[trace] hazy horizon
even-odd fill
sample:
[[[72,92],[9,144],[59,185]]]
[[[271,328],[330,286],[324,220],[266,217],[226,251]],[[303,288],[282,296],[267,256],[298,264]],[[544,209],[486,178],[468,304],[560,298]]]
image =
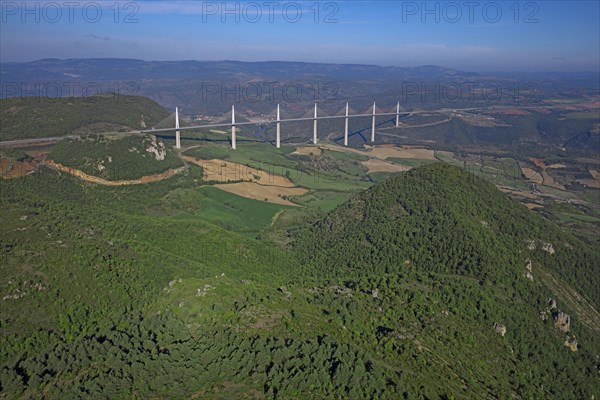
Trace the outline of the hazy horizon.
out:
[[[2,34],[0,38],[0,62],[25,62],[47,58],[121,58],[168,61],[201,60],[278,61],[411,67],[433,65],[468,71],[497,72],[575,72],[600,70],[600,23],[597,17],[600,12],[600,5],[594,1],[560,2],[384,2],[347,1],[305,2],[263,2],[149,1],[142,0],[116,3],[68,2],[2,1]]]
[[[462,72],[483,74],[481,73],[492,74],[519,74],[517,73],[530,74],[540,73],[549,74],[558,74],[565,73],[569,74],[586,73],[597,73],[597,71],[589,70],[574,70],[570,71],[550,70],[540,71],[542,70],[509,70],[511,69],[503,70],[466,69],[449,67],[445,65],[433,64],[426,64],[410,66],[406,65],[388,65],[354,62],[343,63],[331,62],[315,62],[299,60],[286,60],[268,59],[251,61],[238,59],[174,59],[170,60],[164,59],[148,59],[136,58],[114,57],[81,57],[58,58],[49,57],[43,58],[20,61],[5,60],[0,62],[8,64],[11,63],[34,63],[49,60],[67,61],[70,60],[127,60],[147,62],[197,62],[202,63],[207,62],[260,63],[299,63],[321,65],[347,65],[364,66],[384,68],[419,68],[432,67],[456,70]]]

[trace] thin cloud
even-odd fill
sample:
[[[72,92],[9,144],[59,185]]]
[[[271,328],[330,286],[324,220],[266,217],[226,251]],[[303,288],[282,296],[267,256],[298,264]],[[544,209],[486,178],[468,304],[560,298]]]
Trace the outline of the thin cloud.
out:
[[[97,40],[108,41],[110,41],[110,37],[106,36],[101,36],[94,34],[87,34],[86,37]]]

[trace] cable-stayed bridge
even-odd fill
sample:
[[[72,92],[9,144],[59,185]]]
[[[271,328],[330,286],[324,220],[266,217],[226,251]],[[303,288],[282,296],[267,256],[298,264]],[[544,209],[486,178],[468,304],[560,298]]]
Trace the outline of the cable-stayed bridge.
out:
[[[376,127],[395,121],[395,127],[400,127],[400,117],[419,113],[421,111],[401,111],[400,102],[396,105],[395,110],[386,112],[379,111],[375,102],[372,107],[365,111],[350,114],[351,109],[348,103],[335,115],[319,115],[319,109],[316,103],[313,109],[309,109],[302,117],[294,118],[281,118],[279,103],[274,111],[267,116],[253,121],[236,122],[235,105],[231,109],[231,122],[180,127],[179,108],[175,109],[175,126],[171,128],[136,130],[120,133],[124,134],[141,133],[157,134],[163,132],[175,132],[175,147],[181,149],[181,139],[180,132],[184,131],[215,128],[231,128],[230,142],[232,149],[236,149],[237,144],[236,127],[253,125],[262,126],[276,124],[276,139],[274,143],[278,149],[281,145],[281,134],[282,124],[293,122],[313,121],[312,143],[317,144],[318,140],[318,121],[327,120],[345,119],[344,134],[337,137],[335,141],[342,141],[347,147],[349,136],[358,135],[368,141],[363,134],[368,128],[361,129],[349,135],[349,120],[353,118],[361,118],[370,117],[372,121],[370,132],[370,141],[375,142]],[[6,141],[0,141],[0,145],[17,146],[26,146],[56,142],[68,138],[79,138],[78,133],[62,136],[12,140]],[[376,123],[376,117],[387,116],[392,118],[383,122]]]
[[[345,111],[342,115],[320,116],[317,103],[315,103],[313,115],[304,117],[282,119],[279,104],[277,106],[274,119],[262,119],[258,121],[252,121],[236,122],[235,105],[232,105],[231,114],[231,123],[226,123],[208,124],[184,127],[180,127],[179,120],[179,111],[177,107],[175,111],[175,127],[171,128],[167,128],[144,130],[140,132],[145,133],[175,132],[176,148],[181,148],[181,131],[214,128],[222,128],[226,127],[231,129],[231,148],[236,150],[237,144],[236,133],[236,128],[240,126],[251,125],[260,125],[276,123],[276,135],[275,146],[280,149],[281,143],[281,124],[290,122],[313,121],[313,132],[312,143],[317,145],[318,139],[318,121],[322,120],[345,119],[343,141],[344,145],[348,147],[349,127],[349,121],[351,118],[368,117],[372,118],[370,141],[375,142],[376,127],[384,123],[377,124],[376,123],[376,118],[382,116],[395,116],[395,126],[399,128],[400,122],[400,116],[412,114],[412,112],[400,112],[400,102],[397,103],[395,112],[378,112],[376,102],[373,102],[372,111],[368,113],[349,114],[350,109],[348,101],[345,107]],[[359,133],[362,137],[362,129]]]

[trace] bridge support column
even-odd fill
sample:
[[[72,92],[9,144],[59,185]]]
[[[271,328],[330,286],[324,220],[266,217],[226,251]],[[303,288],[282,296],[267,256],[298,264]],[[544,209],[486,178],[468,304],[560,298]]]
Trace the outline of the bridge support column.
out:
[[[398,128],[400,123],[400,103],[399,100],[397,104],[396,115],[396,128]]]
[[[348,102],[346,103],[345,116],[346,116],[345,121],[344,141],[344,145],[347,146],[348,146],[348,139],[349,119],[348,117],[349,113],[349,106]]]
[[[180,131],[178,130],[176,132],[176,148],[179,149],[181,148],[180,137]],[[175,128],[178,129],[180,129],[178,112],[178,107],[176,107],[175,118]]]
[[[317,103],[315,103],[314,114],[314,121],[313,138],[313,144],[317,145]]]
[[[232,105],[232,120],[231,125],[232,123],[231,130],[231,145],[233,150],[237,149],[236,148],[236,135],[235,116],[235,107],[236,106]]]
[[[280,106],[278,103],[277,108],[277,116],[276,135],[276,148],[280,149],[281,133],[281,129],[280,131],[281,126],[280,119]]]
[[[374,101],[373,108],[372,126],[371,137],[371,142],[373,142],[375,141],[375,137],[376,119],[376,104]]]

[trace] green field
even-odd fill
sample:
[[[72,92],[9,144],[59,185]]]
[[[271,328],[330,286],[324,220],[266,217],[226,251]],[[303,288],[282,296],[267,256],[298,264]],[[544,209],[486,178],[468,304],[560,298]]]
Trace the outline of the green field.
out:
[[[402,174],[402,172],[373,172],[369,174],[369,176],[373,182],[381,182],[392,177],[398,176]]]
[[[330,150],[323,149],[322,152],[326,155],[333,158],[344,161],[364,161],[368,160],[368,156],[359,154],[352,152],[346,152]]]
[[[287,206],[279,205],[257,200],[249,199],[232,194],[210,186],[203,186],[196,190],[202,195],[200,207],[193,213],[194,217],[216,225],[222,226],[227,229],[237,231],[246,234],[255,234],[260,230],[268,226],[272,223],[274,216],[280,211],[292,208]],[[188,218],[188,216],[178,216],[181,218]]]
[[[564,114],[565,117],[569,119],[590,119],[596,121],[600,118],[600,111],[596,110],[592,111],[588,111],[574,112]]]
[[[294,198],[294,202],[295,202],[304,206],[317,208],[327,212],[332,210],[339,205],[347,200],[351,196],[350,192],[329,191],[323,190],[316,191],[312,191],[302,196]]]
[[[357,178],[338,171],[316,170],[311,170],[307,171],[294,171],[297,175],[291,175],[290,178],[296,185],[313,190],[339,190],[354,191],[368,188],[372,183],[368,181],[357,179]]]
[[[293,147],[284,146],[278,149],[267,143],[240,143],[235,151],[231,150],[230,145],[216,145],[208,144],[199,148],[195,148],[184,152],[183,154],[201,159],[222,159],[255,167],[268,170],[274,167],[282,167],[295,168],[297,163],[284,156],[294,151]]]
[[[464,164],[451,156],[448,152],[436,151],[435,154],[436,159],[438,159],[438,160],[452,165],[461,166]]]

